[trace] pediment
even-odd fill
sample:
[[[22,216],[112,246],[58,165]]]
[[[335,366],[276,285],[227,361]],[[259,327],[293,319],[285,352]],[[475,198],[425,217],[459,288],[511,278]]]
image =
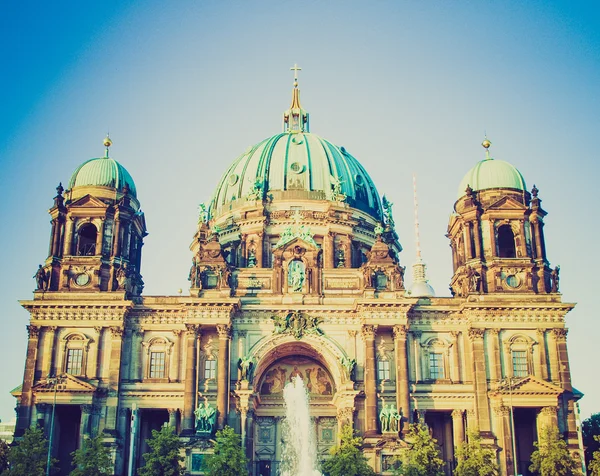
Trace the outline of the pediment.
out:
[[[101,208],[105,209],[109,207],[105,202],[99,199],[88,194],[69,204],[69,208]]]
[[[518,380],[514,379],[512,381],[512,389],[507,381],[498,387],[497,394],[509,396],[512,392],[513,396],[538,395],[557,396],[563,393],[564,389],[551,383],[532,375],[525,377]]]
[[[280,244],[275,248],[289,249],[298,246],[308,251],[318,251],[319,248],[317,243],[312,240],[305,239],[301,237],[294,237],[287,242]]]
[[[57,393],[92,393],[96,391],[97,387],[81,379],[68,374],[64,374],[62,383],[60,383],[56,389]],[[32,389],[34,393],[39,393],[54,392],[54,385],[47,380],[49,379],[44,379],[34,385]]]
[[[508,196],[503,197],[486,208],[486,211],[493,210],[527,210],[527,207],[513,198]]]

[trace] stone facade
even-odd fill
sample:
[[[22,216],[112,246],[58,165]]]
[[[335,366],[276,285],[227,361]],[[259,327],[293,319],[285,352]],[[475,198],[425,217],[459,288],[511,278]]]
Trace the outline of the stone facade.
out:
[[[17,438],[29,427],[40,423],[48,432],[52,403],[56,397],[55,455],[66,458],[84,437],[104,430],[114,455],[115,474],[122,475],[141,464],[149,432],[165,423],[175,428],[186,445],[186,464],[191,474],[197,474],[202,455],[210,450],[206,439],[198,436],[195,413],[202,404],[216,409],[216,428],[230,425],[240,433],[255,474],[275,474],[285,439],[283,387],[294,375],[300,375],[309,389],[319,454],[325,459],[343,424],[351,424],[365,437],[365,453],[376,471],[386,473],[393,464],[393,455],[407,445],[403,438],[409,422],[426,422],[440,444],[448,473],[453,469],[455,449],[471,431],[480,431],[485,443],[496,449],[503,473],[511,475],[516,460],[522,473],[541,425],[558,425],[573,451],[579,450],[573,406],[578,396],[571,383],[566,341],[565,316],[574,305],[562,302],[558,287],[558,270],[551,270],[545,251],[542,208],[538,193],[509,189],[469,190],[457,202],[448,229],[454,266],[450,297],[419,297],[407,292],[391,210],[382,215],[355,208],[333,183],[330,199],[319,199],[294,187],[278,191],[276,199],[257,186],[246,199],[220,209],[215,203],[201,218],[192,245],[189,295],[142,296],[141,251],[146,230],[137,199],[124,191],[90,186],[58,191],[53,208],[50,252],[32,299],[21,302],[31,315],[23,385],[13,392],[18,401]],[[380,413],[387,406],[401,414],[401,424],[382,433]],[[516,456],[513,449],[511,414],[514,418]],[[63,376],[59,384],[47,379],[49,375]]]

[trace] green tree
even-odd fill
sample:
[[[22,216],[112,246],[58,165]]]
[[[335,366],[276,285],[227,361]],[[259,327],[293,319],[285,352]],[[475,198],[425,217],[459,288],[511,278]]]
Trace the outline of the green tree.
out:
[[[540,433],[538,442],[535,442],[536,450],[532,453],[531,458],[532,463],[529,467],[529,470],[542,476],[563,476],[580,475],[581,473],[578,469],[578,464],[573,458],[568,449],[567,443],[562,439],[557,428],[553,427],[543,427]]]
[[[444,465],[437,442],[430,434],[428,428],[424,425],[417,423],[410,425],[405,439],[410,443],[410,448],[403,451],[400,457],[401,466],[395,473],[399,475],[412,476],[444,476],[443,465]]]
[[[488,448],[482,446],[480,434],[476,430],[468,433],[467,441],[458,447],[456,455],[458,463],[454,471],[454,476],[497,476],[500,474],[495,450]]]
[[[592,457],[588,465],[587,465],[591,475],[594,476],[600,476],[600,449],[593,452]],[[595,435],[594,438],[595,442],[600,444],[600,435]]]
[[[8,461],[9,447],[5,440],[0,439],[0,474],[6,470],[8,469]]]
[[[144,455],[145,465],[138,469],[138,476],[180,476],[184,474],[185,468],[180,465],[184,461],[184,457],[180,455],[182,444],[177,435],[174,434],[173,428],[165,425],[160,431],[152,430],[152,437],[146,442],[152,450]]]
[[[213,454],[206,456],[205,462],[206,474],[209,476],[246,476],[248,473],[247,468],[248,462],[241,444],[241,436],[237,434],[231,427],[226,426],[223,430],[217,431],[213,448]]]
[[[30,428],[25,431],[22,439],[16,444],[10,448],[9,453],[10,469],[5,473],[10,476],[44,476],[46,468],[48,451],[48,443],[43,435],[43,431],[39,428]],[[56,459],[52,458],[51,463],[51,468],[54,472],[54,467],[57,461]]]
[[[585,448],[585,457],[586,465],[589,465],[593,458],[593,454],[600,449],[600,441],[594,437],[600,436],[600,413],[595,413],[582,422],[582,427],[581,425],[582,432],[583,444]]]
[[[109,448],[103,444],[104,435],[99,435],[94,438],[88,438],[84,439],[82,446],[72,453],[74,470],[71,471],[70,476],[96,476],[109,475],[113,474],[113,467]]]
[[[331,457],[324,462],[322,466],[322,470],[326,476],[374,476],[375,473],[368,463],[366,458],[361,451],[362,443],[362,438],[355,436],[353,428],[349,424],[342,427],[340,444],[331,449]]]

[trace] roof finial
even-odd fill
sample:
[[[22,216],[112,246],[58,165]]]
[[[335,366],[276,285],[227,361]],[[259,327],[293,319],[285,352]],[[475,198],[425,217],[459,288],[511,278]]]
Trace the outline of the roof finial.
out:
[[[419,233],[418,207],[417,189],[416,176],[417,175],[413,174],[413,184],[414,206],[414,217],[416,248],[416,257],[418,262],[421,261],[420,234]]]
[[[294,88],[297,88],[298,86],[298,71],[300,71],[302,69],[295,63],[293,67],[290,68],[290,70],[294,71]]]
[[[484,141],[483,139],[482,145],[486,150],[486,160],[492,159],[491,158],[489,154],[489,149],[492,144],[491,141],[488,140],[487,135],[486,133],[484,136]]]
[[[112,144],[112,141],[109,136],[109,134],[108,132],[103,142],[103,144],[105,147],[105,158],[109,158],[109,149]]]

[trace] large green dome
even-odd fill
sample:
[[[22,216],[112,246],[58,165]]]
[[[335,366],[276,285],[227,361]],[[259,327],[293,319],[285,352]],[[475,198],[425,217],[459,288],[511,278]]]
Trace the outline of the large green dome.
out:
[[[129,188],[129,192],[132,196],[136,197],[136,188],[133,180],[130,174],[122,165],[112,158],[106,157],[94,158],[87,161],[80,165],[74,172],[70,179],[68,188],[71,189],[81,186],[101,186],[113,188],[121,192],[126,183]]]
[[[466,173],[459,185],[458,190],[457,198],[463,197],[466,193],[467,186],[470,186],[473,191],[477,191],[489,189],[502,188],[513,189],[523,191],[527,190],[524,178],[517,168],[505,161],[492,159],[486,151],[486,158],[478,163]]]
[[[293,199],[332,200],[334,194],[343,194],[348,204],[369,214],[379,221],[383,218],[379,195],[373,182],[361,164],[342,147],[337,146],[322,138],[306,131],[287,131],[268,138],[251,147],[232,164],[222,178],[211,201],[211,216],[219,215],[221,210],[229,209],[240,201],[246,201],[251,194],[260,200],[269,197],[279,200]]]

